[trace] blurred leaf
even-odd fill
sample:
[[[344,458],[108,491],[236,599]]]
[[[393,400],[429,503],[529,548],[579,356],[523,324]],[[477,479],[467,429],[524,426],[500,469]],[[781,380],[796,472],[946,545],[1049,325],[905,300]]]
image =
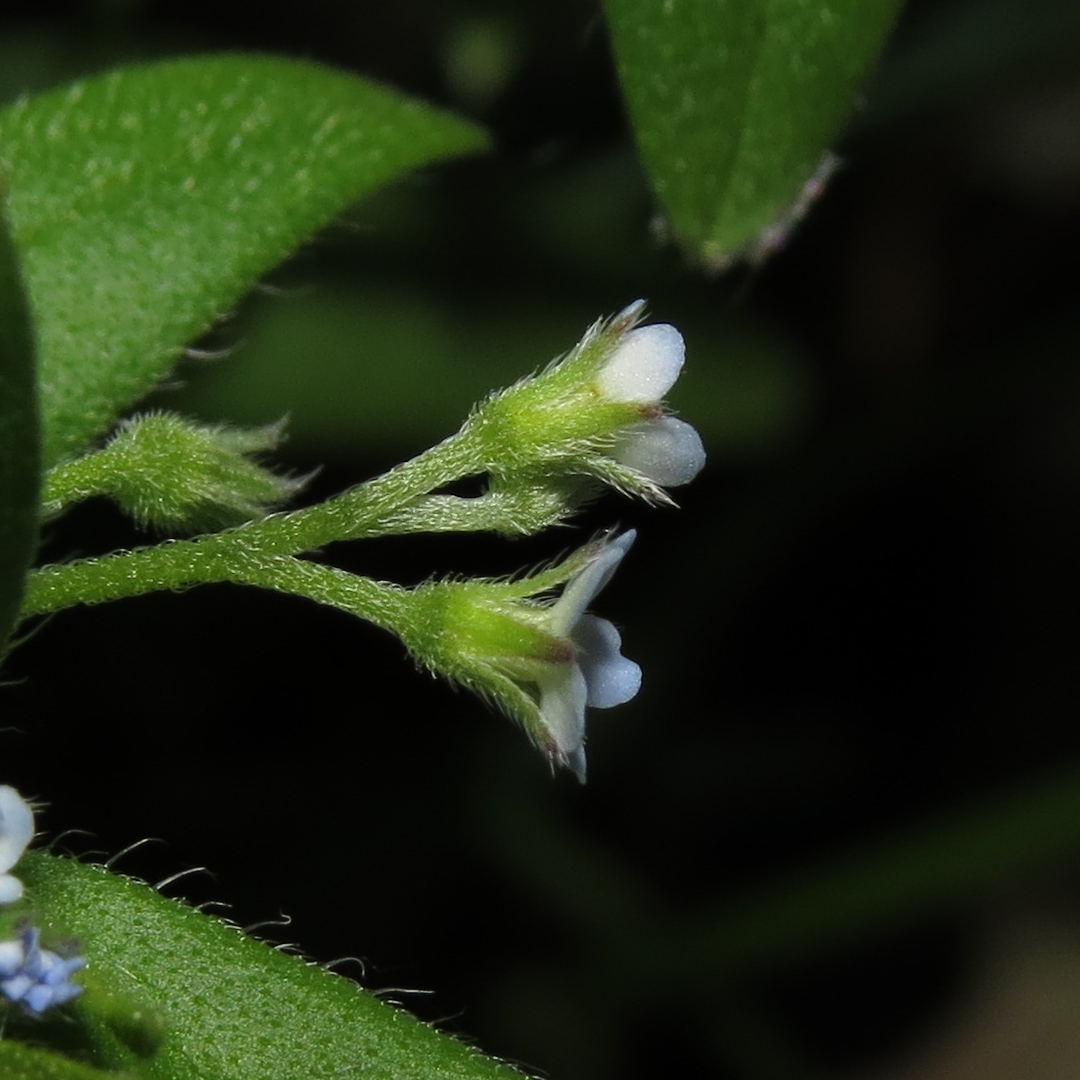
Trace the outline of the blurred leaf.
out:
[[[90,1038],[94,1055],[105,1065],[171,1080],[299,1080],[369,1077],[380,1080],[510,1080],[521,1075],[364,991],[346,979],[238,933],[233,927],[160,895],[141,883],[69,860],[32,852],[20,864],[20,872],[42,917],[43,930],[77,935],[90,962],[87,991],[74,1007]],[[156,1047],[138,1046],[121,1022],[116,1003],[145,1001],[148,1011],[163,1018]]]
[[[103,1072],[85,1065],[9,1039],[0,1039],[0,1075],[6,1080],[119,1080],[119,1074],[112,1072]]]
[[[905,39],[891,54],[875,83],[875,93],[869,104],[867,121],[878,124],[894,122],[931,109],[939,117],[944,110],[966,105],[986,108],[987,101],[1000,102],[1002,95],[1029,85],[1033,72],[1036,80],[1071,80],[1075,72],[1075,58],[1080,42],[1080,5],[1071,0],[956,0],[949,4],[925,6],[909,26]]]
[[[570,979],[576,986],[603,985],[602,998],[611,1008],[619,998],[633,1004],[627,1011],[638,1017],[674,987],[719,987],[857,947],[901,928],[968,911],[1014,893],[1018,886],[1031,890],[1075,866],[1080,847],[1080,764],[1071,762],[1056,771],[985,795],[977,801],[942,809],[934,817],[910,823],[904,830],[867,837],[843,851],[809,860],[717,903],[692,910],[655,881],[645,879],[604,842],[587,837],[568,820],[545,813],[515,790],[512,814],[487,815],[483,823],[508,872],[518,877],[528,893],[575,928],[578,940],[589,944],[580,950]]]
[[[0,113],[0,146],[11,184],[11,218],[39,328],[45,463],[49,465],[87,445],[169,371],[180,350],[230,308],[256,279],[347,205],[410,168],[484,146],[484,134],[469,123],[359,79],[309,64],[256,56],[217,56],[128,68],[23,101]]]
[[[0,188],[0,655],[10,632],[21,601],[25,573],[32,557],[37,531],[37,512],[39,476],[37,415],[35,397],[33,332],[16,255],[8,230],[2,190]]]
[[[242,346],[228,362],[184,371],[188,384],[180,393],[170,390],[155,396],[154,405],[196,414],[207,420],[257,424],[288,413],[289,448],[319,459],[348,452],[411,453],[449,434],[462,423],[472,405],[493,389],[510,384],[561,354],[604,309],[528,297],[517,306],[504,301],[493,308],[485,295],[471,302],[434,295],[406,280],[367,280],[360,287],[356,280],[339,285],[328,283],[302,296],[256,298],[246,311]],[[671,397],[673,406],[700,431],[710,447],[730,460],[736,455],[760,452],[790,435],[807,416],[810,394],[806,373],[793,346],[774,331],[708,317],[687,337],[689,362]],[[684,321],[666,305],[655,309],[655,317],[691,326],[692,308]]]
[[[786,211],[836,138],[853,107],[860,80],[877,55],[900,5],[898,0],[616,0],[605,0],[619,74],[643,162],[676,238],[691,254],[719,266]]]
[[[987,796],[979,802],[943,811],[935,820],[914,824],[905,832],[880,838],[872,848],[864,846],[805,867],[705,917],[688,935],[684,955],[691,972],[698,956],[714,969],[732,973],[813,954],[840,941],[860,940],[889,927],[951,910],[1063,864],[1073,864],[1080,849],[1080,767],[1071,763],[1059,771]]]

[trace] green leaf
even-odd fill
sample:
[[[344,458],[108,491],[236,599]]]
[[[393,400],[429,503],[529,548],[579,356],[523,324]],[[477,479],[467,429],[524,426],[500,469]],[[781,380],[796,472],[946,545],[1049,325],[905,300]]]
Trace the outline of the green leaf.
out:
[[[10,214],[39,328],[44,456],[47,466],[81,450],[169,371],[182,348],[223,314],[270,268],[349,204],[412,167],[482,148],[486,138],[476,126],[366,81],[314,65],[264,57],[227,55],[131,67],[20,102],[0,114],[0,155],[10,176]]]
[[[18,866],[45,935],[76,935],[90,966],[77,980],[87,982],[87,991],[74,1006],[99,1064],[169,1080],[358,1080],[510,1080],[521,1075],[371,995],[348,980],[238,933],[233,927],[158,894],[146,886],[95,867],[39,853],[29,853]],[[140,1023],[153,1027],[146,1039],[137,1038]],[[124,1020],[124,1002],[133,1015]]]
[[[0,1039],[0,1075],[6,1080],[120,1080],[118,1073],[104,1072],[66,1058],[7,1039]]]
[[[21,600],[25,576],[34,548],[37,530],[37,507],[40,476],[38,453],[37,411],[35,397],[33,332],[16,253],[9,236],[2,189],[0,185],[0,656],[14,622]]]
[[[880,50],[902,0],[605,0],[619,74],[643,163],[676,238],[691,254],[719,267],[789,209],[835,139],[852,109],[862,77]]]

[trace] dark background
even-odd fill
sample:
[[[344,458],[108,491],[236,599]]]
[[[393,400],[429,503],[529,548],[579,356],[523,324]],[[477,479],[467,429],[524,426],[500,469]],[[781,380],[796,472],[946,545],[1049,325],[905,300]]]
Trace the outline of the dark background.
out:
[[[188,362],[156,404],[251,423],[292,415],[284,467],[320,471],[308,497],[324,496],[370,476],[454,430],[472,400],[567,349],[590,321],[640,295],[687,336],[689,363],[673,402],[703,433],[711,460],[674,513],[604,498],[574,531],[517,544],[465,538],[341,545],[326,554],[339,566],[407,582],[438,572],[502,573],[536,562],[615,522],[640,528],[639,542],[600,602],[646,674],[634,703],[590,718],[590,783],[551,777],[519,732],[477,701],[413,671],[398,643],[336,612],[239,588],[211,587],[57,615],[9,659],[2,780],[49,802],[40,823],[74,852],[111,854],[144,837],[162,838],[116,864],[154,883],[188,867],[210,867],[165,889],[195,902],[224,901],[242,926],[289,913],[293,925],[261,931],[316,958],[363,957],[342,970],[497,1054],[560,1078],[1074,1075],[1080,1057],[1080,737],[1077,730],[1080,392],[1076,249],[1080,234],[1080,12],[1051,0],[911,3],[838,148],[845,165],[789,247],[764,268],[709,278],[656,239],[656,209],[633,155],[598,7],[588,3],[313,3],[272,12],[263,4],[126,1],[7,8],[0,17],[0,89],[5,100],[125,61],[219,49],[266,50],[341,65],[475,117],[495,133],[495,155],[425,171],[367,202],[302,251],[200,345],[232,352],[224,362]],[[107,506],[86,505],[49,531],[42,558],[57,559],[146,542]]]

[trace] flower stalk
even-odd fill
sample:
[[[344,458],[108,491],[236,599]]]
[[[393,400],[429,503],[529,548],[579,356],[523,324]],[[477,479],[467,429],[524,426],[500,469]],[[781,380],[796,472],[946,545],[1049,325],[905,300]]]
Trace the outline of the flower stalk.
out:
[[[70,606],[224,581],[299,595],[353,614],[398,635],[419,664],[492,700],[520,724],[549,760],[585,779],[585,707],[609,707],[632,699],[641,684],[641,669],[620,654],[621,638],[612,624],[585,611],[630,549],[634,532],[589,543],[557,566],[513,581],[431,581],[411,590],[356,575],[300,557],[340,541],[408,533],[488,530],[512,536],[532,534],[563,521],[604,483],[652,502],[670,502],[664,487],[689,482],[705,463],[701,439],[690,425],[668,414],[663,399],[682,369],[685,349],[680,333],[668,324],[640,325],[645,305],[639,300],[608,321],[596,322],[564,359],[480,403],[455,435],[382,475],[314,506],[266,515],[266,509],[298,484],[275,476],[249,458],[277,441],[280,427],[246,432],[204,428],[161,413],[130,421],[102,451],[52,471],[47,485],[47,507],[58,508],[77,497],[107,493],[141,521],[181,529],[230,515],[253,519],[219,532],[37,569],[28,577],[22,617],[48,614]],[[445,493],[448,485],[469,477],[484,477],[484,489],[472,498]]]

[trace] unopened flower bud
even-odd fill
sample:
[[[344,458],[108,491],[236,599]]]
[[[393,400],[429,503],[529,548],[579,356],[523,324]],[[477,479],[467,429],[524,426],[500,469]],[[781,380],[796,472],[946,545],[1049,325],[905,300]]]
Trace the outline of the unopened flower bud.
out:
[[[275,449],[281,439],[282,424],[253,429],[200,425],[170,413],[151,413],[123,422],[115,436],[96,458],[95,467],[102,478],[100,493],[109,495],[140,524],[173,533],[209,531],[236,525],[262,516],[294,495],[305,481],[278,475],[254,461],[252,456]]]

